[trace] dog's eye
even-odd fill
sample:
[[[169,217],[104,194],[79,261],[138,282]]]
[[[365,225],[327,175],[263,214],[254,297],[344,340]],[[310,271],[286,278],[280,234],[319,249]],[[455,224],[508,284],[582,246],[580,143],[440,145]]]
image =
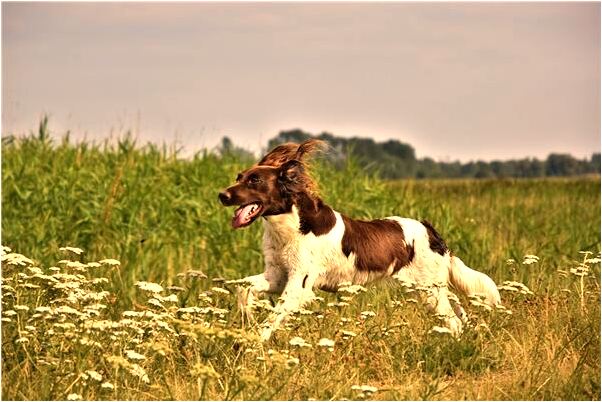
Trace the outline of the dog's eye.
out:
[[[261,182],[261,180],[259,176],[255,175],[251,175],[248,180],[249,180],[249,182],[253,184],[257,184]]]

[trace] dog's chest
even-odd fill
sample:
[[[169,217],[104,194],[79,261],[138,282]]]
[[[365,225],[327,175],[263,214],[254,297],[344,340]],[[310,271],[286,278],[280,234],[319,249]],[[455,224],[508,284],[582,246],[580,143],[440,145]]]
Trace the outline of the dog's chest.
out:
[[[333,288],[338,283],[345,280],[351,280],[354,269],[352,260],[343,254],[341,241],[344,233],[344,224],[339,214],[335,212],[336,222],[334,226],[328,233],[318,236],[311,233],[302,234],[299,228],[299,221],[295,208],[292,213],[285,216],[278,216],[266,222],[264,237],[263,252],[269,269],[275,269],[288,271],[299,270],[308,274],[313,273],[317,276],[316,286],[321,287],[322,282],[325,288]]]

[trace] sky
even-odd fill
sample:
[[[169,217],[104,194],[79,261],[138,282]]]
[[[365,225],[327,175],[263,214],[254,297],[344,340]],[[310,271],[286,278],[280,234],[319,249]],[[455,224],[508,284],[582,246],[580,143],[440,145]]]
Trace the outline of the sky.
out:
[[[299,128],[314,133],[327,132],[346,137],[372,137],[378,141],[393,138],[413,145],[418,157],[428,156],[441,161],[491,160],[530,157],[544,158],[551,152],[571,153],[580,159],[600,150],[600,3],[127,3],[2,3],[2,135],[26,133],[36,128],[43,113],[50,116],[50,129],[59,136],[69,129],[74,139],[100,140],[132,130],[140,142],[177,143],[188,152],[216,146],[223,136],[229,136],[236,144],[257,152],[281,130]]]

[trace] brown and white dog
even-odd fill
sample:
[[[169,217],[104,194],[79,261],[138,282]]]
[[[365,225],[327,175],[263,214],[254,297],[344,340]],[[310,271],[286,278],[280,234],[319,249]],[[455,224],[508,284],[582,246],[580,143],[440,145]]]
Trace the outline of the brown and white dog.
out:
[[[314,182],[308,174],[305,158],[325,144],[317,140],[309,140],[299,144],[289,143],[275,147],[255,165],[239,174],[234,184],[219,194],[220,201],[227,206],[238,206],[232,219],[232,227],[237,228],[248,226],[261,216],[264,221],[263,252],[265,259],[265,269],[263,273],[245,278],[241,281],[251,284],[243,305],[251,306],[259,295],[266,293],[281,294],[280,300],[262,330],[262,339],[267,340],[289,314],[299,309],[314,298],[313,289],[336,291],[341,283],[349,282],[361,285],[383,278],[391,277],[429,289],[426,304],[442,318],[453,333],[460,334],[466,315],[460,304],[450,304],[448,284],[468,295],[481,295],[489,305],[500,304],[500,297],[496,286],[491,278],[466,266],[458,257],[452,255],[442,238],[428,222],[394,216],[370,221],[354,220],[332,209],[319,198]]]

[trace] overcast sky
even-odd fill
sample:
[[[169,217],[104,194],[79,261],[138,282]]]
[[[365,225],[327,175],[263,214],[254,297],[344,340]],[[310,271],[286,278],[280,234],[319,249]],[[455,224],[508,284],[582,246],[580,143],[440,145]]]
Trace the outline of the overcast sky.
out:
[[[230,136],[235,143],[257,151],[281,130],[294,128],[345,136],[369,136],[379,140],[395,138],[415,146],[418,157],[429,156],[439,160],[505,159],[528,156],[546,157],[549,152],[568,152],[580,158],[600,149],[600,3],[414,3],[363,4],[303,3],[182,3],[176,4],[136,3],[3,3],[2,11],[2,134],[26,132],[36,127],[42,113],[49,113],[51,128],[58,132],[71,129],[74,138],[102,138],[132,128],[142,140],[179,142],[189,150],[215,146],[223,135]]]

